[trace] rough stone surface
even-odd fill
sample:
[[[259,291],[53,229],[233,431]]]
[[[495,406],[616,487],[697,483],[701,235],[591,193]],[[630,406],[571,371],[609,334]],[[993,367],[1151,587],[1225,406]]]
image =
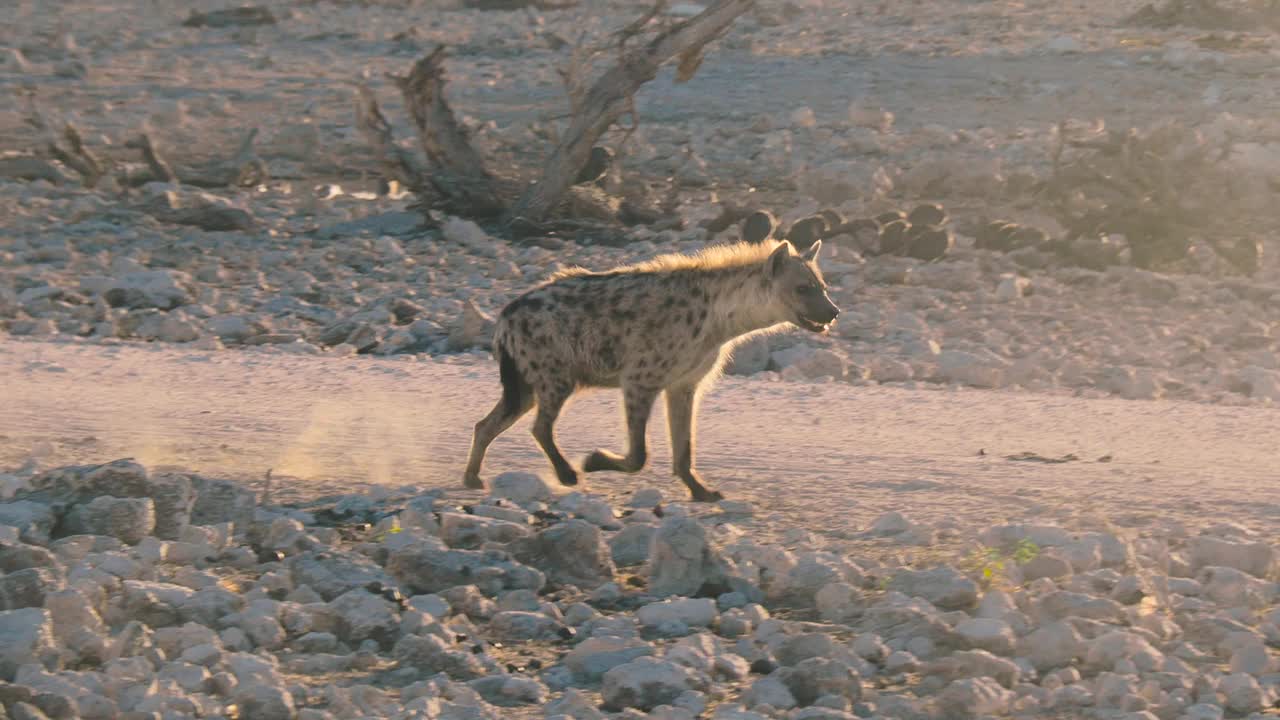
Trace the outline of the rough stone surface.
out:
[[[693,596],[707,583],[724,583],[727,573],[727,567],[718,552],[712,547],[704,527],[692,517],[673,517],[663,522],[653,537],[648,568],[650,593],[661,596],[678,595]]]
[[[970,607],[977,601],[978,587],[975,583],[951,567],[945,566],[934,569],[921,571],[900,571],[890,581],[888,588],[908,595],[922,597],[941,609],[953,610]]]
[[[599,527],[583,520],[570,520],[541,531],[533,538],[512,544],[512,550],[515,557],[523,562],[543,568],[549,579],[557,583],[570,584],[586,589],[593,589],[612,580],[616,571],[611,552]]]
[[[706,678],[684,666],[651,658],[643,657],[616,667],[604,673],[602,691],[605,708],[616,712],[628,708],[634,708],[646,711],[652,710],[658,706],[672,704],[686,691],[703,689],[706,685]]]
[[[103,535],[116,538],[130,545],[136,544],[154,531],[156,524],[155,503],[149,498],[122,498],[103,495],[96,497],[88,503],[74,506],[63,520],[63,530],[68,534]]]
[[[56,642],[52,624],[52,618],[49,612],[41,608],[24,608],[0,612],[0,679],[12,682],[20,666],[30,663],[44,664],[55,661],[57,657]]]

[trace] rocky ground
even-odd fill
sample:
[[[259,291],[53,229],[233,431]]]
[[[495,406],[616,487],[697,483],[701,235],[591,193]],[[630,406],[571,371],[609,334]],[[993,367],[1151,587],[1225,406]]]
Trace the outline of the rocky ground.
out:
[[[410,148],[405,112],[389,80],[441,41],[451,46],[449,96],[494,166],[537,168],[565,105],[557,71],[579,31],[596,38],[636,17],[635,4],[608,0],[582,10],[487,12],[442,2],[264,2],[274,22],[221,28],[184,20],[208,3],[18,1],[8,5],[0,39],[0,169],[0,509],[0,718],[675,718],[825,720],[995,717],[1193,720],[1276,717],[1280,686],[1280,595],[1272,408],[1280,398],[1280,253],[1273,233],[1280,166],[1275,34],[1264,24],[1152,26],[1132,20],[1141,2],[918,0],[902,3],[763,2],[716,45],[688,84],[665,72],[637,97],[639,121],[609,182],[677,190],[671,226],[510,242],[492,229],[437,213],[429,229],[401,192],[384,189],[354,118],[354,81],[367,81]],[[723,202],[775,211],[786,223],[831,206],[853,219],[927,201],[946,206],[957,244],[938,262],[872,255],[845,241],[826,243],[823,261],[843,317],[830,337],[786,333],[745,346],[704,414],[700,462],[730,497],[715,506],[687,505],[667,484],[605,477],[569,494],[528,473],[544,463],[526,436],[494,446],[488,494],[456,488],[468,426],[496,397],[494,366],[484,356],[489,317],[517,294],[563,265],[600,268],[737,238],[738,227],[708,232]],[[1198,208],[1205,223],[1186,260],[1151,272],[1120,262],[1092,270],[1037,249],[1001,252],[973,247],[984,221],[1001,217],[1062,234],[1042,191],[1064,128],[1149,128],[1174,117],[1221,153],[1213,176],[1177,180],[1226,187],[1231,206]],[[91,189],[47,148],[67,120],[110,172]],[[576,452],[616,440],[601,399],[585,399],[562,425]],[[177,169],[178,183],[147,182],[136,139],[143,130]],[[1242,274],[1209,246],[1245,237],[1264,248],[1257,271]],[[226,162],[243,148],[257,176],[236,188]]]
[[[1270,716],[1280,694],[1280,598],[1274,541],[1228,522],[1191,530],[1178,523],[1154,523],[1138,531],[1029,524],[993,525],[979,530],[980,547],[960,562],[905,565],[899,560],[757,543],[734,526],[754,513],[749,503],[725,501],[712,508],[667,501],[657,489],[638,490],[619,508],[591,495],[553,491],[538,476],[507,472],[494,478],[489,498],[461,505],[446,490],[403,487],[285,506],[234,482],[121,462],[10,474],[18,493],[0,507],[0,678],[0,703],[13,718],[575,718],[711,718],[715,720],[987,717],[1185,719]],[[898,513],[885,513],[865,535],[911,546],[922,529]]]

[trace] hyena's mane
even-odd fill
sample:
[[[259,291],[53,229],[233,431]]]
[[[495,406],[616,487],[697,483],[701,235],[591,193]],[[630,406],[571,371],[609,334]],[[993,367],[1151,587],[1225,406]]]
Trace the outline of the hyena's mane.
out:
[[[551,275],[550,282],[575,277],[623,274],[666,273],[689,270],[702,271],[715,271],[761,265],[778,246],[780,241],[769,240],[763,243],[750,243],[742,242],[709,246],[695,253],[685,254],[676,253],[660,255],[649,260],[629,265],[618,266],[602,272],[595,272],[579,267],[570,267]]]

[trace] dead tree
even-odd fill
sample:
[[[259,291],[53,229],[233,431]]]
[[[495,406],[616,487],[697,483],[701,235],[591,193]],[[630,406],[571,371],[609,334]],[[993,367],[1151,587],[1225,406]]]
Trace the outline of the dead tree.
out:
[[[489,171],[444,97],[444,47],[439,47],[417,62],[408,77],[392,77],[404,98],[428,163],[425,167],[397,146],[370,90],[359,90],[357,121],[388,176],[405,181],[414,191],[440,199],[451,212],[482,218],[500,218],[505,226],[538,227],[557,214],[571,214],[592,203],[591,190],[584,185],[582,194],[573,186],[603,135],[625,115],[634,112],[634,96],[644,84],[655,78],[661,66],[679,57],[676,82],[687,82],[697,70],[707,45],[723,35],[738,17],[751,8],[756,0],[718,0],[697,16],[662,30],[645,44],[629,48],[628,41],[641,34],[666,5],[662,1],[612,37],[618,59],[588,86],[579,75],[566,78],[571,104],[566,131],[560,133],[538,177],[530,183]],[[598,216],[598,211],[587,211],[587,216]]]

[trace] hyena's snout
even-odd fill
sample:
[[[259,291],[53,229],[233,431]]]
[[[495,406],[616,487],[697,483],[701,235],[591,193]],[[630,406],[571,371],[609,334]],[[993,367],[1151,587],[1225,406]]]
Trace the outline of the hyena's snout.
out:
[[[840,313],[839,308],[828,298],[823,298],[823,305],[815,315],[815,319],[824,324],[830,324],[835,322]]]
[[[841,310],[824,294],[811,300],[806,301],[800,312],[798,325],[813,332],[825,332],[837,320]]]

